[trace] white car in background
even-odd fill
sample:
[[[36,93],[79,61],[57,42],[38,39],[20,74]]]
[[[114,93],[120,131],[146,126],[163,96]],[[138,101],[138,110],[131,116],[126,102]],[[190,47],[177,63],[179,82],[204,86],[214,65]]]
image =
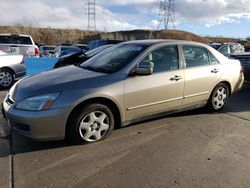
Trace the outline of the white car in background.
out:
[[[10,54],[21,54],[26,57],[39,57],[39,49],[35,44],[31,36],[30,35],[14,34],[0,34],[0,50]]]
[[[14,82],[16,78],[19,78],[25,75],[26,73],[26,69],[24,63],[24,59],[23,55],[8,54],[2,51],[0,51],[0,88],[9,88]]]

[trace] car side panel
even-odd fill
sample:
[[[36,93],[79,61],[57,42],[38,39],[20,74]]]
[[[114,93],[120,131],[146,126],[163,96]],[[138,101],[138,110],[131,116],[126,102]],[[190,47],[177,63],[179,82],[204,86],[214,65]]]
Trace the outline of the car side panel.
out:
[[[206,66],[189,68],[185,70],[185,79],[184,94],[183,107],[188,106],[192,104],[197,103],[203,102],[208,100],[210,93],[213,89],[215,85],[219,82],[221,78],[223,73],[220,65],[209,65],[211,66]],[[218,72],[213,74],[213,70],[218,70]]]
[[[177,75],[183,78],[183,70],[175,70],[177,71],[172,71],[154,74],[147,76],[143,76],[129,77],[125,82],[125,102],[126,120],[128,121],[150,115],[166,111],[173,110],[181,108],[183,96],[181,95],[183,94],[184,80],[182,79],[178,81],[172,81],[171,79],[176,75]]]

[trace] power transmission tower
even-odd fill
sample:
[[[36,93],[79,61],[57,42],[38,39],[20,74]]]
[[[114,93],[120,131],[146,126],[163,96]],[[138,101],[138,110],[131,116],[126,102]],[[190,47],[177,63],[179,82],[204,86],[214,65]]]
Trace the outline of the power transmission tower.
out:
[[[159,12],[158,23],[157,30],[159,30],[163,24],[163,28],[166,30],[167,30],[170,24],[171,21],[174,30],[175,28],[174,22],[175,14],[175,0],[161,0],[160,3],[160,8]]]
[[[96,13],[95,9],[96,5],[95,0],[88,0],[87,5],[86,3],[87,8],[88,20],[88,30],[96,31]]]

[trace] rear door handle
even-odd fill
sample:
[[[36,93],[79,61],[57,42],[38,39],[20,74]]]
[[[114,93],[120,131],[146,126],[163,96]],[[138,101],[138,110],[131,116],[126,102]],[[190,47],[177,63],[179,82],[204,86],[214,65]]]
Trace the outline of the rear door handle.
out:
[[[220,71],[218,69],[215,69],[211,70],[211,73],[218,73]]]
[[[182,79],[182,77],[177,75],[173,76],[175,77],[170,78],[170,81],[178,81]]]

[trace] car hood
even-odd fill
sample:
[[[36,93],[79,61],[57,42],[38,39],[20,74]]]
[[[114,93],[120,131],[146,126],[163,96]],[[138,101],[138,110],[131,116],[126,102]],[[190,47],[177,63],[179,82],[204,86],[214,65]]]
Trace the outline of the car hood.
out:
[[[105,84],[105,77],[109,75],[107,74],[89,71],[85,69],[79,67],[73,66],[68,66],[60,68],[49,71],[46,71],[39,74],[28,77],[23,79],[15,85],[10,94],[12,98],[16,101],[20,101],[28,97],[46,94],[50,93],[54,93],[66,91],[70,91],[89,88],[98,87]],[[104,82],[100,81],[103,80]]]

